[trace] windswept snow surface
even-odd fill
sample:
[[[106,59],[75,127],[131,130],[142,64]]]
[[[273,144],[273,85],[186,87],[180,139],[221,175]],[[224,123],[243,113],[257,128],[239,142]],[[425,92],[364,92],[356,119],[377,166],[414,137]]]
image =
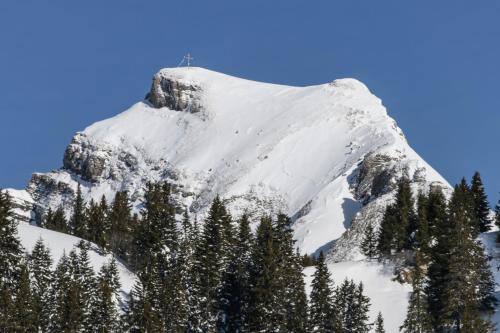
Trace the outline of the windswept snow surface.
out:
[[[19,223],[18,228],[18,235],[22,245],[27,252],[31,252],[34,246],[39,239],[43,240],[45,245],[50,249],[53,260],[53,266],[55,266],[64,253],[68,254],[81,240],[80,238],[31,225],[27,223]],[[124,265],[119,262],[117,264],[120,278],[122,294],[128,295],[132,289],[135,279],[135,275],[128,270]],[[93,245],[89,251],[89,258],[95,272],[98,273],[102,265],[109,262],[113,256],[109,255],[104,255],[97,252],[97,246]]]
[[[340,285],[346,279],[352,279],[357,283],[362,282],[364,287],[364,293],[371,299],[370,313],[370,322],[374,322],[380,310],[383,316],[386,332],[391,333],[397,333],[406,316],[408,298],[411,291],[411,286],[392,281],[393,275],[393,267],[389,265],[385,266],[375,261],[352,261],[327,265],[331,273],[335,287]],[[304,270],[306,278],[306,286],[308,294],[310,293],[312,277],[315,269],[311,267]]]

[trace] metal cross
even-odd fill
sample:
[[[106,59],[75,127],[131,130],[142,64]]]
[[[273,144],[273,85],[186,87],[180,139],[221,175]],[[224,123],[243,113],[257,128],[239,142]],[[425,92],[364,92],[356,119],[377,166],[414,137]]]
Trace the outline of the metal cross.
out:
[[[184,57],[187,62],[187,66],[190,67],[191,61],[195,59],[189,54],[191,53],[189,53]]]

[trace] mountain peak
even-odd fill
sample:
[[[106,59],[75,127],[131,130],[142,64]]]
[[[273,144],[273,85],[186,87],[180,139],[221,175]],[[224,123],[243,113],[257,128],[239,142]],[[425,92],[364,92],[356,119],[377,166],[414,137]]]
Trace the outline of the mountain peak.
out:
[[[199,82],[214,79],[230,78],[233,77],[216,71],[211,70],[201,67],[173,67],[171,68],[163,68],[158,71],[154,76],[160,76],[176,80],[181,80]]]
[[[446,181],[412,150],[393,119],[389,117],[380,99],[373,95],[363,83],[354,79],[339,79],[327,84],[299,87],[263,83],[242,79],[197,67],[164,68],[154,75],[151,90],[145,101],[139,102],[117,116],[95,123],[76,135],[65,151],[63,169],[51,173],[34,175],[28,191],[35,197],[47,198],[35,205],[40,208],[39,217],[47,207],[56,208],[61,201],[70,200],[78,183],[82,183],[85,195],[96,200],[117,190],[128,190],[135,204],[140,205],[144,182],[167,181],[177,184],[185,191],[182,204],[190,207],[191,211],[203,214],[216,193],[226,199],[235,215],[248,208],[267,207],[271,211],[280,211],[294,217],[297,243],[303,253],[312,253],[334,240],[341,244],[340,237],[359,233],[345,233],[358,212],[361,220],[356,225],[366,225],[363,213],[369,211],[368,202],[381,202],[375,206],[383,207],[384,199],[377,199],[388,193],[401,170],[408,168],[411,177],[424,188],[427,182],[439,182],[446,185]],[[357,242],[349,240],[349,246],[344,246],[343,254],[355,257]],[[379,216],[370,216],[370,221],[378,221]]]

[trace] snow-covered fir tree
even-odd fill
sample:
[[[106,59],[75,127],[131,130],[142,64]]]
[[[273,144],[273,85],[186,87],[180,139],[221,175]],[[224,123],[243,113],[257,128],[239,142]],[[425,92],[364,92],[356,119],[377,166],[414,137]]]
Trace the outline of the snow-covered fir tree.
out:
[[[49,250],[45,245],[42,239],[39,239],[36,243],[29,257],[29,269],[31,277],[31,286],[37,325],[39,330],[46,333],[50,327],[52,312],[54,309],[54,296],[51,287],[54,281],[52,266],[53,261]]]
[[[112,261],[102,266],[97,279],[96,294],[93,301],[91,314],[92,318],[92,325],[91,327],[94,332],[118,332],[121,327],[120,323],[119,310],[117,306],[119,303],[119,292],[120,284],[115,260],[113,259]]]
[[[230,259],[228,267],[226,271],[223,275],[223,282],[221,297],[221,315],[219,319],[219,328],[228,332],[248,332],[248,321],[249,315],[248,310],[248,306],[250,294],[250,276],[249,274],[251,266],[251,246],[253,242],[253,237],[250,228],[250,222],[247,215],[243,214],[239,220],[237,236],[235,240],[233,248],[230,254]]]
[[[320,252],[316,262],[316,268],[311,285],[309,316],[309,326],[310,332],[327,333],[331,333],[336,332],[338,327],[337,316],[335,309],[333,290],[333,283],[331,276],[325,263],[323,252]]]
[[[384,320],[381,312],[379,312],[376,319],[375,324],[375,333],[386,333],[384,326]]]
[[[337,287],[335,295],[335,308],[337,312],[338,320],[338,326],[341,332],[358,333],[368,333],[370,328],[368,313],[370,304],[370,301],[368,297],[364,295],[364,290],[362,283],[356,285],[353,280],[349,280],[345,279],[341,285]]]
[[[479,232],[488,232],[491,228],[490,209],[485,189],[479,172],[476,171],[473,175],[470,188],[470,192],[472,196],[474,204],[474,213],[478,226]]]
[[[421,254],[417,251],[415,265],[413,270],[412,283],[412,292],[409,301],[406,318],[400,329],[403,333],[433,333],[432,323],[432,319],[429,312],[428,302],[428,298],[425,292],[425,277],[421,266],[423,262],[421,258]]]
[[[81,185],[78,183],[77,190],[73,204],[73,208],[70,223],[72,234],[78,237],[83,238],[87,238],[87,220],[85,212],[85,202],[82,194]]]
[[[361,244],[361,249],[364,255],[370,259],[372,259],[376,257],[377,253],[377,236],[371,223],[369,223],[366,227],[364,234],[363,240]]]

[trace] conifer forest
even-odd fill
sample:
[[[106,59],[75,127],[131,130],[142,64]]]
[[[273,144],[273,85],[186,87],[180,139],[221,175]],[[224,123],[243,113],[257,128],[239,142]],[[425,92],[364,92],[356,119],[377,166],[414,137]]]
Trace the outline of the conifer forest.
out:
[[[287,332],[356,333],[385,332],[384,319],[380,313],[374,322],[369,320],[370,298],[366,296],[363,284],[351,280],[333,281],[323,251],[316,256],[298,254],[293,237],[291,218],[283,214],[261,216],[257,222],[245,214],[236,219],[232,217],[221,197],[215,197],[203,222],[199,221],[184,207],[178,207],[172,197],[176,187],[167,183],[150,183],[146,186],[142,210],[134,214],[127,192],[117,192],[113,201],[85,202],[79,189],[67,217],[63,207],[47,212],[41,227],[81,237],[81,242],[55,263],[43,239],[39,239],[31,252],[24,251],[17,236],[17,222],[12,213],[12,201],[7,191],[0,191],[0,332]],[[477,238],[480,233],[500,224],[500,206],[496,205],[496,216],[491,214],[480,175],[476,173],[469,184],[465,179],[455,186],[448,199],[439,188],[429,188],[427,192],[414,193],[406,176],[398,179],[396,196],[386,210],[380,227],[366,227],[361,248],[367,260],[395,264],[394,279],[412,286],[405,320],[399,331],[406,333],[456,332],[485,333],[493,330],[489,317],[497,301],[493,294],[494,283],[483,248]],[[116,262],[124,263],[137,277],[131,295],[121,294]],[[89,264],[89,247],[97,247],[100,251],[114,255],[97,273]],[[308,295],[303,271],[306,266],[315,266]]]

